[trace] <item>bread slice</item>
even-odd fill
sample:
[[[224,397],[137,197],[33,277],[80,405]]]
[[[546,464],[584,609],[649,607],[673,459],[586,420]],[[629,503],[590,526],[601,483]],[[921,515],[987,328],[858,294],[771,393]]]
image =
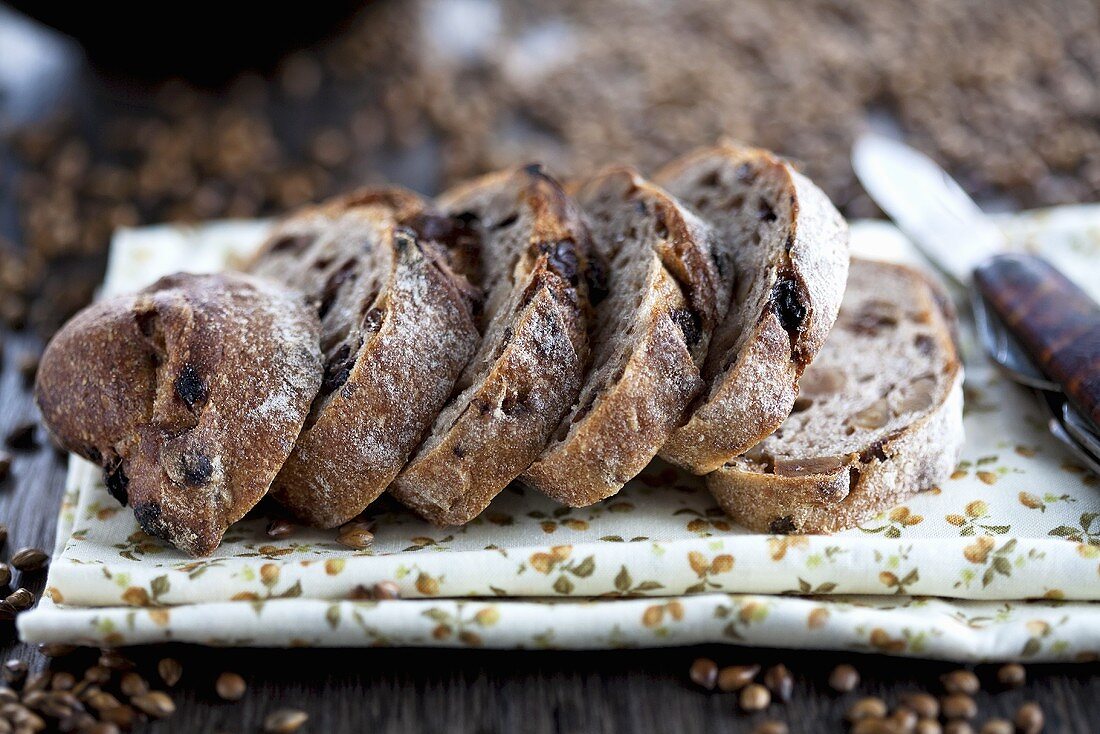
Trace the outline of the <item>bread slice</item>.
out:
[[[272,495],[302,520],[316,527],[334,527],[356,516],[387,488],[449,397],[454,384],[480,340],[473,314],[475,291],[448,263],[471,250],[475,236],[463,222],[435,213],[425,200],[410,192],[393,188],[364,190],[297,212],[280,223],[251,265],[251,271],[303,290],[313,299],[322,321],[321,346],[325,359],[324,381],[301,436],[272,488]]]
[[[240,519],[265,495],[298,436],[323,377],[316,314],[299,293],[250,276],[230,273],[197,275],[168,275],[142,291],[97,302],[76,315],[54,336],[44,354],[37,375],[35,395],[46,424],[63,447],[103,467],[106,490],[123,505],[130,504],[141,529],[194,556],[208,555],[217,547],[228,526]]]
[[[698,212],[717,232],[724,256],[723,275],[737,282],[729,311],[715,333],[703,372],[707,387],[684,426],[677,429],[661,451],[662,457],[699,474],[710,472],[771,434],[790,412],[796,398],[798,380],[804,368],[812,362],[834,323],[843,292],[848,264],[848,234],[846,224],[824,194],[807,179],[769,152],[727,143],[689,155],[667,166],[654,180]]]
[[[535,460],[565,412],[576,400],[587,363],[587,290],[585,282],[588,233],[579,213],[560,187],[536,165],[490,175],[445,194],[438,203],[449,213],[468,223],[481,237],[479,280],[486,293],[482,344],[456,385],[455,394],[440,413],[423,443],[390,488],[395,498],[437,524],[462,524],[476,517],[492,499]]]
[[[753,530],[775,533],[827,533],[847,528],[946,478],[955,467],[963,440],[962,411],[962,371],[954,339],[955,314],[944,294],[927,277],[909,267],[853,259],[847,289],[837,323],[820,354],[801,379],[801,393],[789,418],[769,438],[707,477],[707,485],[724,510],[738,522]]]
[[[564,418],[547,448],[521,479],[561,503],[581,507],[612,495],[647,465],[681,421],[684,410],[703,387],[700,371],[717,317],[728,306],[728,281],[718,277],[710,228],[661,189],[644,180],[634,170],[619,168],[600,174],[580,187],[575,197],[584,212],[592,234],[593,262],[602,262],[606,272],[606,297],[591,296],[596,312],[592,349],[592,364],[577,401]]]

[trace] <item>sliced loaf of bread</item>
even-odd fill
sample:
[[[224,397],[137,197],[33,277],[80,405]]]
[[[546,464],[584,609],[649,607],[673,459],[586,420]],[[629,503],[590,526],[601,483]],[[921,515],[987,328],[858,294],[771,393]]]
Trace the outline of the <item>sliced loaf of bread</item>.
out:
[[[439,206],[468,225],[479,235],[481,247],[477,280],[485,290],[482,343],[414,456],[389,488],[396,498],[432,522],[447,525],[463,524],[477,516],[491,500],[536,459],[566,410],[575,402],[588,363],[587,324],[589,307],[586,287],[588,233],[577,208],[557,184],[536,165],[493,174],[442,195]]]
[[[476,293],[463,276],[451,270],[452,261],[467,269],[467,254],[475,250],[476,235],[461,221],[436,213],[421,197],[400,189],[366,189],[298,212],[279,223],[249,270],[304,291],[314,301],[322,322],[321,347],[326,361],[323,384],[296,446],[274,483],[271,494],[307,524],[323,527],[337,526],[356,516],[390,484],[449,397],[455,382],[480,342],[474,316]]]
[[[801,393],[790,416],[772,435],[707,477],[707,485],[724,510],[740,524],[762,533],[828,533],[847,528],[946,478],[955,468],[962,442],[962,372],[954,339],[955,314],[943,292],[923,274],[904,266],[856,259],[851,262],[850,276],[839,317],[823,349],[801,379]]]
[[[785,162],[768,152],[729,143],[693,153],[668,165],[654,180],[701,215],[716,231],[727,264],[722,271],[736,282],[728,313],[715,331],[703,373],[707,386],[684,425],[678,428],[660,452],[662,457],[699,474],[710,472],[771,434],[789,414],[798,393],[798,377],[813,360],[833,325],[844,289],[848,265],[848,227],[823,192]]]
[[[595,310],[591,365],[578,399],[566,415],[541,457],[523,473],[522,479],[557,501],[573,506],[583,506],[611,496],[647,465],[682,419],[683,411],[704,386],[699,372],[719,313],[724,313],[729,299],[728,281],[717,274],[710,229],[664,191],[644,180],[633,169],[611,169],[580,186],[575,196],[592,231],[592,259],[606,270],[605,292],[590,294]]]

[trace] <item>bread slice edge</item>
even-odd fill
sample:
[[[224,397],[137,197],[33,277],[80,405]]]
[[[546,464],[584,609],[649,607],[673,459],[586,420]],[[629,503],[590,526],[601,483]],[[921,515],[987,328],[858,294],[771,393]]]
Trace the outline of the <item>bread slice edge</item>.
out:
[[[939,286],[925,275],[906,266],[892,265],[923,281],[942,318],[942,340],[949,350],[946,363],[934,367],[943,373],[947,385],[938,404],[863,452],[850,454],[840,466],[825,472],[788,476],[758,470],[745,460],[736,458],[705,478],[707,486],[724,511],[734,520],[753,531],[780,534],[806,534],[831,533],[851,527],[946,479],[956,466],[964,440],[962,413],[964,375],[956,347],[954,312]]]

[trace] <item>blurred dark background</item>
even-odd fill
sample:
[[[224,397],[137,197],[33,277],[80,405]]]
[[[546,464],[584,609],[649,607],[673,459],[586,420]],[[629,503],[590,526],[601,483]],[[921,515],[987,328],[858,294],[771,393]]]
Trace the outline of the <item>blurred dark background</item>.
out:
[[[727,135],[775,149],[795,160],[851,217],[876,213],[853,179],[847,160],[852,139],[870,121],[892,127],[945,164],[978,199],[1006,208],[1100,200],[1100,0],[543,0],[386,0],[269,5],[198,2],[183,5],[39,3],[21,0],[0,10],[0,315],[11,328],[32,326],[46,333],[92,296],[112,229],[147,223],[272,215],[358,184],[393,180],[429,194],[466,176],[518,161],[540,158],[561,176],[579,175],[610,161],[632,162],[649,171],[680,152]]]

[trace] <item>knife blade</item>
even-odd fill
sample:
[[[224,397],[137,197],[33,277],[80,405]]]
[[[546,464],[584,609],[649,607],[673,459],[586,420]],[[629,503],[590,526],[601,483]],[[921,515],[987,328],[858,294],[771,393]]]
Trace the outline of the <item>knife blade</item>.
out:
[[[984,260],[1005,248],[1004,235],[956,182],[931,159],[904,144],[880,135],[867,134],[857,140],[852,153],[853,168],[868,194],[933,263],[961,284],[969,283],[972,272]]]
[[[952,178],[932,160],[896,140],[869,134],[858,139],[852,153],[853,168],[868,193],[925,255],[956,280],[976,290],[1045,376],[1057,384],[1080,414],[1096,426],[1100,425],[1100,305],[1047,261],[1035,255],[1004,253],[1004,235]]]

